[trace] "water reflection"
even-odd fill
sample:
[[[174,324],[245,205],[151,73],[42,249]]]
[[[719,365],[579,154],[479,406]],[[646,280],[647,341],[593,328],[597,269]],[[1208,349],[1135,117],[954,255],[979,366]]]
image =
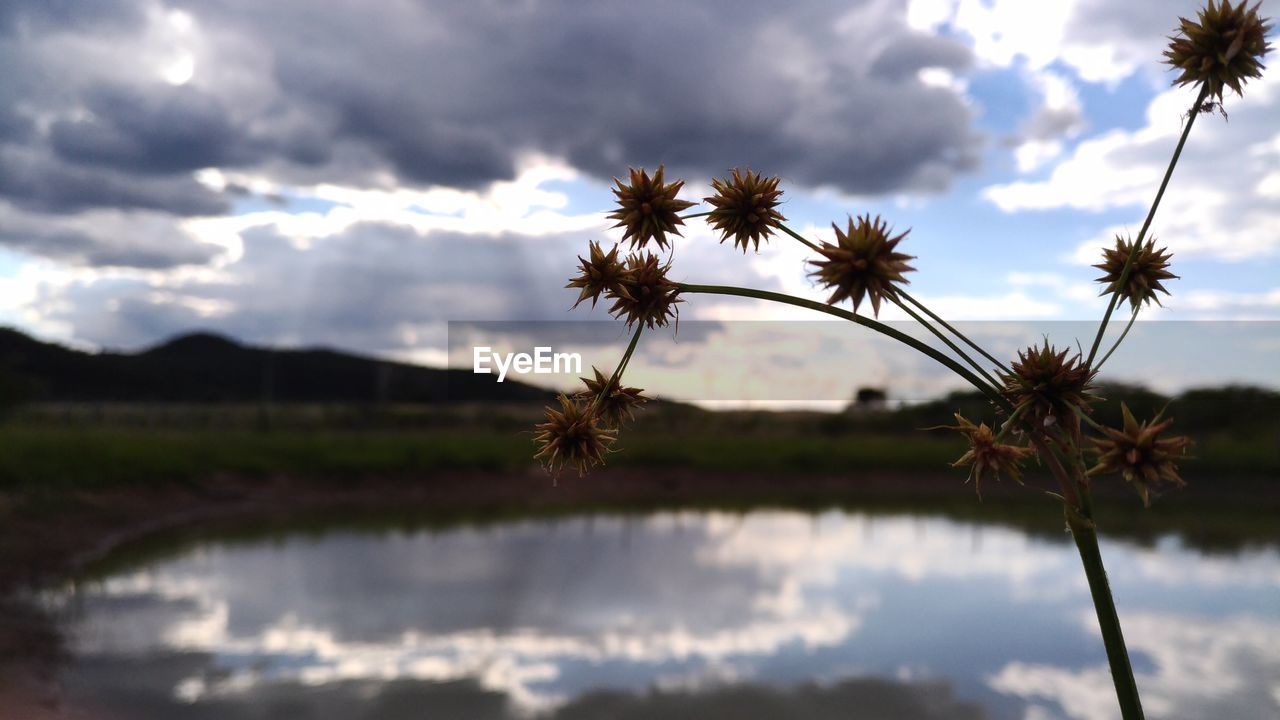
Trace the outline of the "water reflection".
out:
[[[73,702],[127,718],[349,718],[553,716],[557,718],[802,717],[1101,719],[1114,717],[1112,692],[1084,581],[1071,546],[1004,529],[941,519],[779,512],[745,514],[687,513],[524,522],[435,533],[336,532],[246,544],[204,543],[183,555],[110,577],[64,596],[74,657],[64,681]],[[1280,551],[1272,546],[1207,557],[1169,538],[1150,548],[1109,541],[1104,550],[1151,718],[1280,716]]]

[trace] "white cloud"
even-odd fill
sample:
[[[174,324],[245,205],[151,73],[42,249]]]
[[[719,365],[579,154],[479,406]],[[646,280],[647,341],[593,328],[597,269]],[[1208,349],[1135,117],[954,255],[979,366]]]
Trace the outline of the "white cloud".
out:
[[[1167,35],[1177,24],[1177,16],[1191,14],[1199,3],[1188,0],[1137,0],[1120,4],[1103,0],[1056,0],[1052,2],[1026,2],[1019,0],[912,0],[906,17],[911,26],[924,31],[935,31],[945,25],[972,38],[978,60],[997,67],[1011,67],[1021,62],[1035,72],[1058,62],[1070,67],[1086,82],[1114,83],[1155,62]]]
[[[1177,255],[1235,261],[1280,254],[1280,208],[1271,198],[1275,183],[1276,144],[1280,139],[1274,120],[1280,110],[1280,75],[1274,73],[1249,85],[1244,98],[1228,100],[1229,122],[1215,115],[1202,115],[1197,120],[1152,227],[1152,234]],[[1083,142],[1042,181],[1022,181],[988,187],[983,195],[1005,212],[1067,208],[1095,211],[1128,208],[1135,212],[1130,223],[1112,226],[1078,246],[1073,260],[1094,262],[1100,246],[1112,244],[1115,233],[1135,234],[1143,221],[1144,211],[1153,198],[1180,133],[1187,108],[1195,98],[1193,89],[1169,89],[1155,98],[1148,108],[1146,126],[1134,131],[1114,130]]]
[[[1150,717],[1269,717],[1280,709],[1275,679],[1280,672],[1280,646],[1273,642],[1280,632],[1277,622],[1249,616],[1210,619],[1191,615],[1147,612],[1130,615],[1124,622],[1130,653],[1148,657],[1153,669],[1134,673],[1141,689],[1144,708]],[[1115,717],[1116,701],[1109,671],[1104,664],[1075,669],[1012,661],[989,679],[992,689],[1028,699],[1043,699],[1058,703],[1072,720],[1109,720]],[[1091,613],[1081,617],[1082,630],[1097,634],[1097,622]]]

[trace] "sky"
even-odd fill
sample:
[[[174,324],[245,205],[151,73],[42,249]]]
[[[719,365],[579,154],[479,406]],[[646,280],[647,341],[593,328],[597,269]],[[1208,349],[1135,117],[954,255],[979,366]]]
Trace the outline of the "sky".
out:
[[[1159,56],[1180,15],[1192,15],[1199,3],[1183,1],[874,0],[717,3],[659,0],[644,3],[501,0],[446,1],[9,0],[0,11],[0,321],[40,337],[90,349],[138,349],[198,328],[275,346],[326,346],[435,365],[446,362],[449,321],[608,320],[603,308],[569,311],[577,292],[563,288],[590,240],[617,241],[623,231],[609,227],[612,178],[663,163],[691,201],[710,195],[709,180],[742,165],[782,178],[788,224],[814,240],[833,238],[831,224],[869,211],[910,234],[899,249],[916,256],[909,290],[936,311],[956,320],[1082,321],[1102,315],[1094,264],[1117,233],[1137,234],[1195,92],[1176,88]],[[1280,73],[1270,72],[1226,100],[1226,117],[1201,115],[1152,229],[1173,254],[1172,296],[1144,317],[1173,320],[1280,320]],[[681,281],[741,285],[825,298],[806,275],[804,247],[780,237],[745,255],[694,219],[674,247],[672,276]],[[699,296],[682,305],[682,320],[791,320],[795,313],[753,302]],[[881,319],[904,319],[890,307]]]

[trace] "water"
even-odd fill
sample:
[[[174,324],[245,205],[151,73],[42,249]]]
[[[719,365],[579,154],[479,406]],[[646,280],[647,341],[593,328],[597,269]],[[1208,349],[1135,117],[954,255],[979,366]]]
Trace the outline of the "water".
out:
[[[743,515],[697,512],[530,521],[429,532],[337,530],[248,541],[210,541],[88,583],[60,598],[71,650],[63,680],[71,704],[122,718],[557,718],[929,718],[1104,719],[1116,717],[1114,696],[1079,560],[1065,537],[1039,538],[1009,528],[928,517],[770,511]],[[1280,718],[1280,548],[1267,545],[1208,555],[1169,537],[1150,546],[1105,539],[1103,548],[1149,718]]]

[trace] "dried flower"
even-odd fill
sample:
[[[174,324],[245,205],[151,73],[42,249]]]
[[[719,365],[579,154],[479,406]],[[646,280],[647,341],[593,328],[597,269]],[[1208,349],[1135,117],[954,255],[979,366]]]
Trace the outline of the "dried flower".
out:
[[[1171,254],[1164,248],[1154,249],[1154,237],[1150,238],[1138,249],[1123,287],[1119,284],[1123,271],[1134,248],[1134,241],[1117,235],[1115,249],[1103,248],[1104,259],[1102,263],[1092,266],[1106,273],[1096,281],[1107,285],[1101,294],[1109,294],[1118,290],[1121,298],[1129,301],[1135,312],[1142,303],[1150,301],[1160,304],[1156,295],[1157,291],[1168,294],[1161,281],[1178,278],[1168,270]]]
[[[624,292],[609,294],[615,302],[608,312],[618,318],[624,320],[629,328],[637,321],[649,328],[666,326],[670,320],[678,316],[676,304],[682,302],[678,297],[679,289],[678,284],[666,278],[670,265],[660,263],[658,257],[651,253],[639,254],[633,253],[628,257],[626,266],[630,275],[623,283]]]
[[[608,217],[619,221],[614,227],[625,227],[624,241],[630,239],[633,248],[637,246],[643,248],[652,238],[660,248],[665,250],[668,244],[666,233],[680,234],[676,227],[684,224],[678,213],[694,205],[694,203],[676,199],[676,195],[683,185],[682,180],[668,184],[664,183],[664,168],[660,165],[652,179],[644,169],[630,169],[630,185],[624,185],[621,180],[615,179],[617,186],[613,191],[619,208]]]
[[[750,243],[758,250],[761,239],[766,239],[787,219],[776,210],[782,191],[777,188],[778,177],[763,178],[760,173],[752,173],[748,167],[744,173],[735,167],[729,180],[713,179],[712,186],[717,194],[704,199],[715,208],[708,216],[708,222],[722,233],[721,242],[730,237],[746,252]]]
[[[1050,346],[1046,338],[1042,347],[1032,346],[1018,353],[1018,360],[1011,363],[1009,374],[1000,373],[1004,384],[1004,394],[1015,407],[1027,406],[1024,417],[1035,426],[1047,427],[1057,423],[1065,427],[1073,439],[1079,436],[1079,418],[1076,411],[1086,414],[1090,412],[1090,403],[1098,399],[1092,392],[1092,381],[1097,372],[1085,365],[1078,354],[1069,358],[1067,350],[1058,351]]]
[[[1123,429],[1104,428],[1106,437],[1092,440],[1099,457],[1095,466],[1088,471],[1088,475],[1117,473],[1134,486],[1147,507],[1150,503],[1150,486],[1162,482],[1181,487],[1185,485],[1178,473],[1176,461],[1192,443],[1184,435],[1160,439],[1159,435],[1172,424],[1172,419],[1161,421],[1161,414],[1157,414],[1150,422],[1138,423],[1127,406],[1122,403]]]
[[[851,297],[856,312],[864,295],[870,298],[874,314],[878,316],[881,299],[887,297],[891,299],[896,297],[895,282],[908,283],[903,274],[915,269],[906,263],[915,257],[893,251],[910,230],[890,238],[888,226],[878,215],[873,219],[869,215],[849,219],[847,229],[844,233],[833,223],[837,240],[835,244],[823,243],[817,250],[826,259],[807,261],[818,268],[810,275],[817,277],[820,283],[834,290],[827,302],[832,305]]]
[[[616,434],[601,425],[590,403],[559,395],[560,410],[548,406],[545,410],[546,421],[535,426],[535,442],[541,447],[534,457],[542,460],[549,471],[557,472],[567,464],[576,466],[580,476],[593,466],[603,464],[605,455],[616,438]]]
[[[970,477],[974,482],[978,496],[981,497],[981,483],[985,475],[989,474],[999,481],[1001,473],[1006,473],[1016,481],[1021,482],[1021,463],[1025,458],[1034,454],[1034,449],[997,442],[995,435],[985,423],[975,425],[959,413],[954,413],[958,426],[943,426],[958,431],[966,436],[970,444],[969,450],[953,463],[952,467],[971,466]]]
[[[618,245],[614,246],[608,254],[604,253],[599,243],[592,241],[590,245],[590,259],[578,258],[581,264],[581,272],[568,283],[565,288],[581,288],[581,293],[573,307],[577,307],[580,303],[589,298],[594,307],[601,293],[607,292],[612,295],[626,294],[625,281],[630,277],[630,273],[618,256]]]
[[[1211,0],[1206,7],[1198,11],[1198,23],[1181,17],[1177,35],[1171,36],[1169,48],[1164,52],[1165,62],[1182,72],[1174,81],[1178,85],[1205,83],[1209,98],[1216,97],[1221,102],[1225,85],[1242,96],[1242,85],[1252,78],[1260,77],[1264,65],[1260,60],[1271,49],[1265,38],[1271,26],[1258,16],[1258,3],[1249,9],[1245,0],[1234,6],[1227,0],[1217,4]]]
[[[632,419],[634,410],[649,400],[642,395],[643,390],[639,388],[622,386],[619,380],[610,378],[593,366],[594,378],[581,378],[587,388],[577,393],[576,397],[586,402],[597,403],[596,412],[606,427],[615,428],[620,427],[624,421]],[[610,389],[605,392],[606,385]]]

